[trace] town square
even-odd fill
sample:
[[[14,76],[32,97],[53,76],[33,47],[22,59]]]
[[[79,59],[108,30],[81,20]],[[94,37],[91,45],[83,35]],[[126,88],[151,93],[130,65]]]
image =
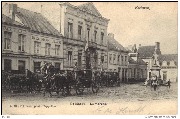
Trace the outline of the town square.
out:
[[[81,2],[32,2],[28,3],[24,2],[3,2],[2,7],[2,60],[2,71],[2,75],[2,100],[3,114],[10,114],[14,115],[29,114],[100,114],[121,115],[136,114],[140,115],[157,114],[177,114],[178,86],[178,65],[177,42],[177,2],[162,3],[140,2],[135,3],[121,2]],[[32,9],[35,5],[38,9]]]

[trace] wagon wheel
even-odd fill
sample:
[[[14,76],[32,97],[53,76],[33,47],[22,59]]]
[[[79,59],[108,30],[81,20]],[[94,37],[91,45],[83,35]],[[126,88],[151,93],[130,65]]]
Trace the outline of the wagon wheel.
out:
[[[82,83],[78,83],[76,86],[76,94],[78,95],[82,95],[84,90],[84,87]]]
[[[41,83],[39,84],[35,84],[35,91],[36,91],[40,92],[42,88],[42,84]]]
[[[92,89],[93,93],[97,93],[99,90],[99,85],[97,83],[93,82],[92,85]]]

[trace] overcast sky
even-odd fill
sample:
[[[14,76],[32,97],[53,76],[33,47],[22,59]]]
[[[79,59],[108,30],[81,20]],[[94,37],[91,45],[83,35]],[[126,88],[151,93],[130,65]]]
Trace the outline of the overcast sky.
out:
[[[178,3],[176,2],[150,2],[114,2],[92,2],[99,11],[103,17],[110,19],[108,27],[108,33],[112,33],[115,35],[115,39],[126,48],[129,45],[137,44],[141,44],[142,46],[147,45],[154,45],[156,41],[157,42],[161,42],[160,43],[161,50],[163,54],[173,54],[177,53],[177,47],[178,43],[177,42],[178,36],[177,29],[178,31],[177,21],[177,17],[178,15],[177,10]],[[42,13],[51,23],[58,31],[59,29],[59,9],[59,2],[48,2],[46,3],[42,2],[38,2],[32,3],[29,2],[25,3],[17,3],[19,7],[23,8],[40,13]],[[138,6],[141,7],[141,6],[150,8],[150,10],[146,9],[136,9],[134,8]],[[77,5],[83,4],[82,2],[80,3],[74,2],[70,4]],[[41,5],[43,6],[41,11]]]

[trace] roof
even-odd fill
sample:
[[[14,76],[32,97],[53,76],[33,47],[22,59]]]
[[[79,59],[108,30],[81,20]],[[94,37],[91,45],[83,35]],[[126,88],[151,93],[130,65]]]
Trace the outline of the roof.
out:
[[[139,47],[138,51],[136,52],[138,52],[140,57],[142,58],[146,58],[153,57],[154,52],[155,50],[155,46],[143,46]]]
[[[173,61],[178,62],[178,54],[162,54],[164,55],[159,55],[158,59],[160,63],[161,62],[166,61],[168,62]]]
[[[139,58],[137,63],[137,61],[136,61],[131,57],[129,57],[129,63],[132,64],[133,64],[146,65],[146,64],[143,60]]]
[[[59,30],[57,30],[50,24],[48,20],[39,13],[34,12],[21,8],[17,7],[17,11],[16,15],[21,21],[25,26],[27,26],[33,31],[46,34],[57,36],[63,36],[57,31]]]
[[[77,6],[79,9],[87,12],[99,17],[103,17],[102,16],[92,2],[90,2]]]
[[[130,53],[132,53],[134,52],[127,47],[124,48]]]
[[[16,21],[14,21],[9,17],[3,14],[2,15],[2,22],[5,23],[12,25],[23,26],[24,26],[24,25]]]
[[[128,52],[128,50],[127,50],[118,42],[113,38],[112,38],[108,36],[107,38],[108,42],[108,49],[111,50],[120,51],[124,52]]]
[[[132,64],[137,64],[137,63],[133,58],[129,57],[129,63]]]
[[[142,65],[147,65],[146,62],[145,62],[141,59],[139,57],[139,64]]]

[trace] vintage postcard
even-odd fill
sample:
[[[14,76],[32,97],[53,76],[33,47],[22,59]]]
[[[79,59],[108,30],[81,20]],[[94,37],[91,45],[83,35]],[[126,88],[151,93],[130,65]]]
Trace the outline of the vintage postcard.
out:
[[[178,2],[2,2],[1,26],[2,30],[1,34],[2,38],[1,45],[2,49],[1,54],[1,77],[2,84],[1,88],[2,92],[2,114],[5,115],[177,115],[178,111],[178,47]]]

